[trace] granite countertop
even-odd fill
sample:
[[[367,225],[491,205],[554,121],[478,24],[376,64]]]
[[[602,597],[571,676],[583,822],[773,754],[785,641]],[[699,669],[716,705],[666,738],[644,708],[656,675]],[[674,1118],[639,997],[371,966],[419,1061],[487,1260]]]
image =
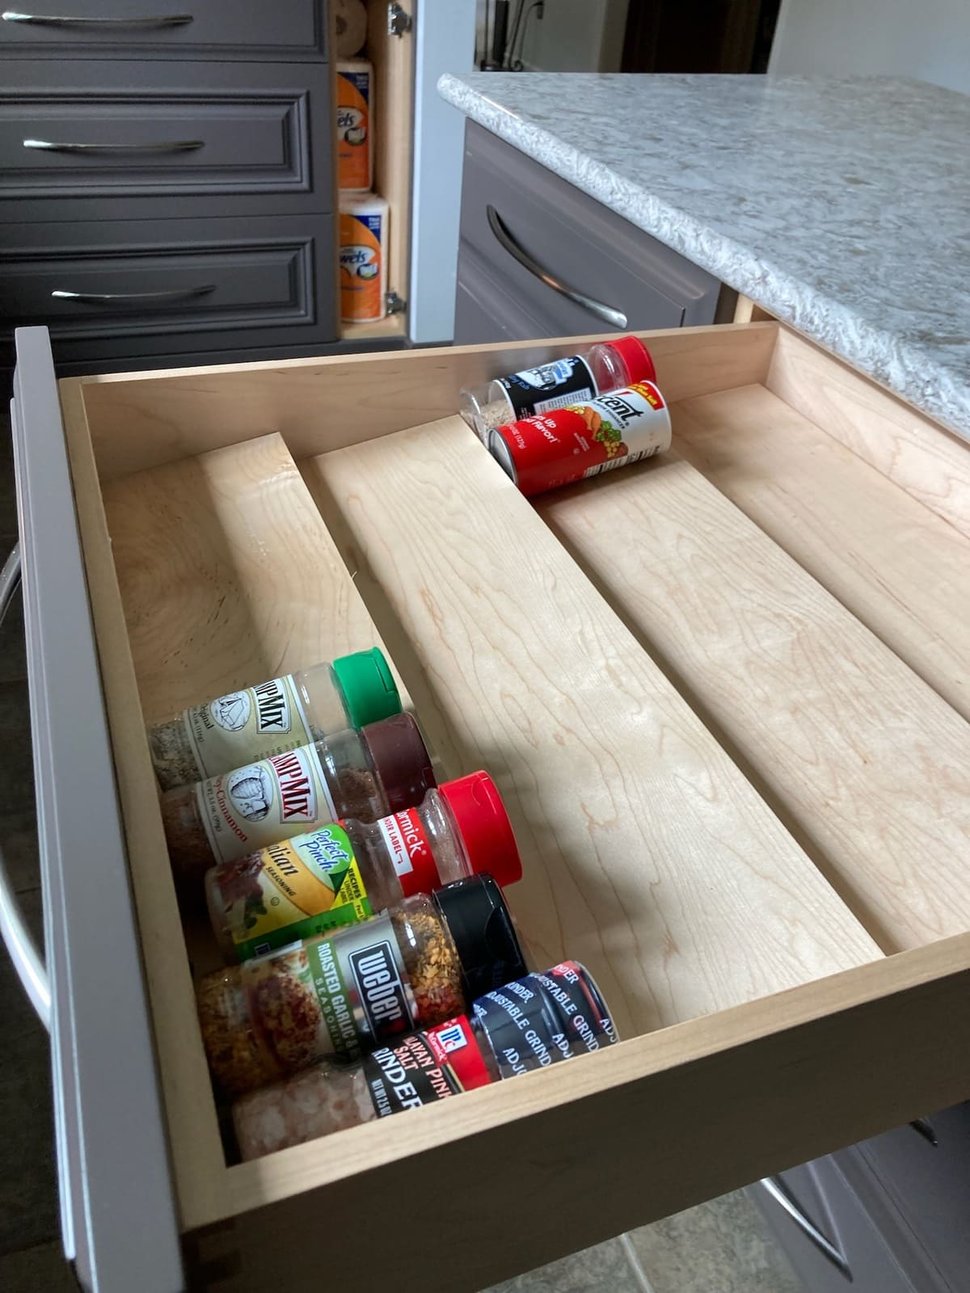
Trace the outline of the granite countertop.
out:
[[[919,82],[894,78],[769,78],[756,76],[474,73],[441,78],[438,92],[468,116],[805,334],[967,438],[970,432],[970,97]]]

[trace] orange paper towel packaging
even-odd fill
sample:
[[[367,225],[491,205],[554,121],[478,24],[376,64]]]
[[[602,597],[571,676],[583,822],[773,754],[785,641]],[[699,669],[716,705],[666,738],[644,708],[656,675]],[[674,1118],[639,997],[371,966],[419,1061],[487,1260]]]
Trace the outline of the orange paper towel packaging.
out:
[[[340,203],[340,301],[341,319],[346,322],[368,322],[382,319],[386,312],[388,202],[372,194],[360,195],[342,195]]]
[[[357,59],[338,62],[336,125],[338,161],[338,186],[341,191],[368,191],[372,184],[373,137],[372,132],[373,97],[373,67],[367,60]]]

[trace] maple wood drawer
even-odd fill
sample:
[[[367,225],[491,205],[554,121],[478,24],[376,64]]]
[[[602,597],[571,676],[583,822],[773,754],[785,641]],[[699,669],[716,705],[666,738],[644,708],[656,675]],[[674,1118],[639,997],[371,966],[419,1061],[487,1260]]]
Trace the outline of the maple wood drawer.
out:
[[[60,1170],[69,1245],[88,1286],[110,1289],[368,1289],[389,1279],[441,1290],[473,1289],[970,1096],[970,884],[965,875],[966,672],[970,472],[965,444],[781,326],[763,324],[646,333],[673,416],[672,453],[527,503],[455,414],[460,386],[572,353],[590,338],[87,377],[55,383],[44,329],[21,331],[14,414],[36,767],[41,813]],[[596,1054],[242,1165],[224,1140],[195,1017],[193,979],[213,963],[212,940],[178,917],[144,726],[194,700],[381,642],[450,776],[488,766],[510,806],[526,874],[507,896],[537,965],[572,956],[588,964],[613,1010],[623,1042]],[[367,1227],[367,1247],[328,1243],[321,1261],[320,1217],[339,1235],[371,1215],[381,1199],[381,1225]]]

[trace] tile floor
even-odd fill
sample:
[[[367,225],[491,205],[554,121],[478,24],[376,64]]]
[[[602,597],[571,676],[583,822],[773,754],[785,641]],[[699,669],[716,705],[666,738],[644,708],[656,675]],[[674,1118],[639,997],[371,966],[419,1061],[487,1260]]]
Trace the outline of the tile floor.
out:
[[[491,1293],[804,1293],[781,1253],[766,1234],[758,1214],[742,1193],[735,1193],[571,1256],[497,1286]],[[47,1037],[34,1017],[4,952],[0,952],[0,1014],[5,1041],[0,1051],[0,1161],[0,1292],[5,1293],[58,1293],[77,1288],[60,1252]],[[4,794],[0,814],[0,841],[16,891],[40,938],[41,906],[35,834],[22,617],[18,601],[0,630],[0,764]],[[17,538],[9,433],[4,425],[0,429],[0,562]]]

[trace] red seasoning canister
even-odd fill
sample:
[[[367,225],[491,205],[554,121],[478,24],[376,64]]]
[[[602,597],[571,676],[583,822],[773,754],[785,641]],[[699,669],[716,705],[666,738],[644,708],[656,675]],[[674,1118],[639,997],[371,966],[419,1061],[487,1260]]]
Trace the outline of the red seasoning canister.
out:
[[[524,495],[530,496],[650,457],[671,447],[670,410],[655,383],[645,380],[573,405],[510,423],[492,430],[488,448]]]

